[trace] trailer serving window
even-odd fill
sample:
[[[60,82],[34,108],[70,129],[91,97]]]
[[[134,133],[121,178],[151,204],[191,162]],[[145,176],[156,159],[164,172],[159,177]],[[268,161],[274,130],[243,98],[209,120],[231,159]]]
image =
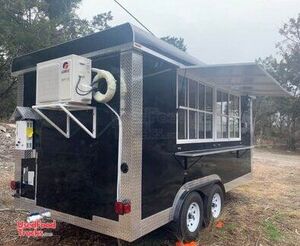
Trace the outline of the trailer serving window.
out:
[[[241,99],[239,95],[266,96],[290,96],[290,94],[260,66],[254,63],[247,63],[243,64],[230,64],[200,65],[183,67],[178,69],[177,88],[177,144],[221,141],[241,141]],[[213,85],[213,112],[210,111],[207,103],[203,111],[205,117],[204,122],[205,131],[204,138],[198,130],[201,129],[201,118],[194,121],[194,113],[189,113],[195,110],[193,106],[194,101],[190,103],[189,95],[194,93],[193,86],[189,86],[190,78],[199,81],[198,86],[200,84],[204,86],[205,94],[206,98],[210,85]],[[205,100],[199,93],[200,101]],[[214,118],[211,125],[210,117]],[[213,130],[210,131],[210,125]],[[214,135],[211,137],[210,132]]]
[[[240,118],[240,97],[214,88],[203,83],[179,75],[177,79],[177,143],[189,143],[236,140],[240,140],[240,133],[241,129]]]

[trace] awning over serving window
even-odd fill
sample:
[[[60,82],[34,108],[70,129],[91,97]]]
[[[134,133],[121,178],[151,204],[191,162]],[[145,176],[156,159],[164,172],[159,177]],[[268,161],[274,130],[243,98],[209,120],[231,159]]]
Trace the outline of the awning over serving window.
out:
[[[260,66],[254,63],[247,63],[245,64],[238,64],[216,65],[195,66],[191,66],[185,67],[179,69],[178,73],[183,76],[210,84],[223,88],[227,90],[238,92],[242,94],[256,96],[291,96],[284,88],[283,89],[277,81]]]

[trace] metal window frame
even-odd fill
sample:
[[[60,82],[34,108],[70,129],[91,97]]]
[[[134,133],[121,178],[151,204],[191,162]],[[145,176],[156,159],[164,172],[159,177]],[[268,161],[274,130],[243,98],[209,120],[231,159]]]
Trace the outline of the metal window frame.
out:
[[[229,124],[229,138],[232,139],[237,139],[241,138],[241,96],[240,96],[233,94],[229,94],[229,99],[231,95],[232,96],[237,97],[238,101],[238,107],[239,107],[238,109],[239,113],[238,111],[239,116],[234,116],[230,115],[230,110],[229,113],[229,123],[230,121],[230,119],[237,119],[239,120],[239,124],[238,128],[239,127],[238,131],[239,133],[239,137],[237,138],[235,137],[231,138],[230,136],[230,122]],[[235,129],[234,131],[234,136],[235,134]]]
[[[216,120],[218,116],[222,117],[226,117],[228,121],[227,132],[228,130],[228,137],[226,138],[218,138],[217,135],[217,129],[215,126],[215,140],[218,142],[238,141],[241,141],[241,95],[238,94],[228,90],[222,88],[216,87],[215,91],[216,95],[214,104],[216,105],[217,97],[217,92],[220,91],[223,93],[229,94],[228,95],[228,100],[227,102],[229,106],[229,102],[230,94],[239,98],[239,116],[237,117],[230,116],[230,111],[228,106],[228,115],[222,114],[223,113],[219,114],[216,112],[215,111],[215,115]],[[239,119],[239,137],[237,138],[231,138],[230,135],[230,118],[235,118]],[[222,128],[222,125],[221,126]]]
[[[206,88],[209,87],[211,88],[213,93],[212,96],[212,101],[213,105],[212,106],[214,107],[214,86],[208,84],[198,80],[196,80],[193,78],[185,77],[180,74],[177,73],[176,78],[176,106],[177,110],[176,115],[176,140],[177,144],[193,143],[206,142],[212,142],[214,139],[214,108],[213,110],[213,111],[206,111]],[[195,108],[191,108],[189,105],[189,81],[191,80],[198,83],[197,84],[197,89],[199,92],[199,85],[205,86],[204,87],[204,110],[202,110]],[[179,106],[179,77],[183,77],[182,78],[187,80],[187,83],[186,98],[185,98],[187,106]],[[186,115],[187,117],[184,123],[185,127],[185,133],[186,139],[180,139],[178,138],[179,134],[178,129],[179,131],[179,123],[178,125],[179,120],[178,113],[179,109],[186,111]],[[196,137],[195,139],[191,139],[189,133],[190,129],[189,128],[189,119],[190,111],[194,111],[197,112],[196,117],[196,128],[195,126],[196,133]],[[206,115],[208,114],[212,115],[212,138],[206,138]],[[199,138],[199,114],[197,113],[204,113],[204,138]],[[197,108],[199,105],[199,93],[198,95],[196,105]]]
[[[237,93],[220,87],[213,84],[209,84],[190,76],[186,76],[182,74],[177,72],[176,81],[176,106],[177,110],[176,115],[176,144],[190,144],[195,143],[222,142],[226,142],[241,141],[241,95]],[[179,90],[178,86],[179,82],[179,77],[186,78],[188,82],[191,78],[191,80],[196,81],[200,84],[205,85],[205,92],[207,87],[212,88],[213,92],[213,112],[191,108],[189,106],[189,83],[187,83],[187,103],[186,101],[187,106],[179,106]],[[212,138],[206,139],[208,138],[200,139],[201,138],[193,139],[189,138],[189,110],[205,113],[205,122],[204,124],[206,128],[206,114],[211,114],[213,118],[212,133]],[[239,99],[239,117],[230,117],[228,108],[228,115],[222,115],[217,114],[216,110],[217,90],[228,94],[228,104],[230,95],[237,96]],[[217,138],[217,116],[221,116],[227,117],[228,121],[227,128],[228,134],[228,138]],[[183,110],[187,111],[187,118],[185,124],[185,128],[187,132],[185,139],[179,139],[179,120],[178,113],[179,109],[183,109]],[[230,118],[239,118],[239,138],[230,138]],[[205,95],[206,98],[206,92]],[[206,105],[206,99],[205,102]],[[206,129],[205,133],[206,135]]]

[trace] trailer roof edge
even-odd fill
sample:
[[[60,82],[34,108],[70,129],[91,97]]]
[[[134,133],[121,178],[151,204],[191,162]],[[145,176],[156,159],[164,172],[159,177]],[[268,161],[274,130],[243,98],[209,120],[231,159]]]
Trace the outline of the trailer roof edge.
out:
[[[133,25],[129,23],[127,23],[102,31],[95,33],[66,42],[57,45],[42,49],[14,58],[11,65],[11,71],[13,75],[20,74],[20,71],[27,71],[34,70],[37,63],[56,58],[72,54],[81,55],[92,53],[98,51],[114,48],[130,43],[132,48],[137,48],[132,44],[137,43],[145,47],[184,65],[204,65],[204,63],[186,53],[158,38]]]

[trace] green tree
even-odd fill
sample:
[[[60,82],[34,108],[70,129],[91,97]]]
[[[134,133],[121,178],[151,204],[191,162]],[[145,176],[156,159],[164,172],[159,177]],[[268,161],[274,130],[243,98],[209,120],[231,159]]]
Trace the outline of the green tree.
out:
[[[180,49],[180,50],[185,51],[187,50],[187,47],[185,43],[184,44],[184,39],[181,37],[177,38],[179,37],[169,36],[165,36],[167,37],[162,37],[161,39],[174,46]]]
[[[109,28],[109,23],[112,19],[111,12],[99,14],[90,21],[80,18],[75,12],[82,0],[0,0],[1,7],[0,10],[0,117],[8,117],[11,113],[15,106],[16,90],[16,79],[10,76],[10,66],[11,62],[14,57],[76,38],[89,34],[93,32]]]
[[[271,100],[272,107],[266,108],[257,108],[258,114],[263,115],[264,119],[262,122],[265,123],[268,121],[277,129],[277,137],[285,137],[287,140],[288,149],[292,150],[296,149],[297,136],[296,133],[300,128],[299,124],[300,118],[300,13],[297,18],[292,18],[278,31],[283,36],[283,40],[277,44],[278,51],[279,49],[280,58],[275,58],[271,56],[259,61],[276,80],[279,81],[282,86],[291,93],[291,97],[267,99],[269,98],[259,99],[255,106]],[[261,123],[256,122],[258,126]]]

